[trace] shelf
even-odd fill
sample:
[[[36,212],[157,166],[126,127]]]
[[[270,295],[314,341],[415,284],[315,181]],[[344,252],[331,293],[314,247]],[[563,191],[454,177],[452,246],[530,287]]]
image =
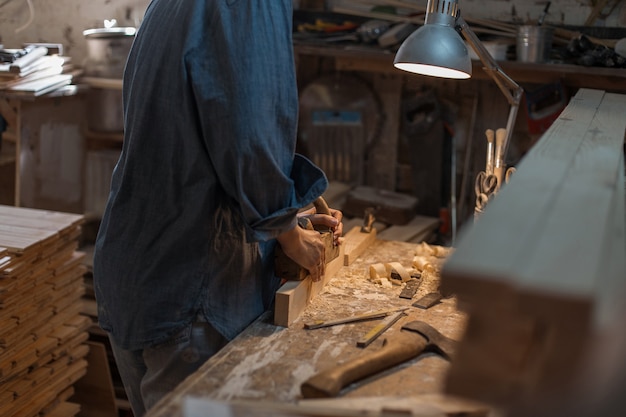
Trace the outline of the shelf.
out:
[[[88,139],[93,140],[113,142],[117,142],[122,143],[124,138],[124,132],[101,132],[89,130],[84,131],[84,136]]]
[[[626,69],[620,68],[587,67],[568,64],[536,63],[529,63],[513,61],[499,61],[498,63],[504,72],[518,83],[524,83],[543,84],[561,81],[569,87],[602,89],[613,92],[626,92]],[[373,47],[361,45],[330,45],[295,43],[294,50],[297,55],[312,55],[322,57],[335,58],[337,68],[346,71],[358,71],[409,74],[393,67],[392,63],[395,55],[393,52]],[[489,79],[488,74],[483,70],[481,61],[473,61],[473,78],[478,80]]]
[[[98,77],[92,77],[86,76],[81,78],[81,81],[93,88],[109,89],[118,90],[122,90],[123,80],[121,79],[102,78]]]

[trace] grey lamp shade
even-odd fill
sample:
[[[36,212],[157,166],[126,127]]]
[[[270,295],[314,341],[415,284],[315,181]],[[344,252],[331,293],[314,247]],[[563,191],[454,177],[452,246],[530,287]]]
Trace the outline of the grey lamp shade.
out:
[[[410,35],[403,43],[397,52],[394,61],[394,66],[405,71],[438,77],[462,79],[471,77],[472,71],[472,65],[466,45],[456,30],[450,26],[438,24],[425,24]]]

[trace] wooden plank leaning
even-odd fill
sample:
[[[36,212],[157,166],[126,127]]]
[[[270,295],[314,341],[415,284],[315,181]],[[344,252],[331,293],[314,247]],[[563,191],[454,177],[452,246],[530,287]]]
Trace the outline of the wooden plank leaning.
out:
[[[626,129],[626,95],[612,94],[597,90],[580,89],[560,116],[518,165],[516,172],[481,217],[462,231],[457,247],[442,269],[442,290],[458,295],[459,304],[470,316],[464,337],[447,379],[446,392],[493,403],[509,409],[530,408],[569,395],[577,389],[592,351],[594,336],[616,319],[620,299],[625,293],[626,260],[624,196],[624,136]]]

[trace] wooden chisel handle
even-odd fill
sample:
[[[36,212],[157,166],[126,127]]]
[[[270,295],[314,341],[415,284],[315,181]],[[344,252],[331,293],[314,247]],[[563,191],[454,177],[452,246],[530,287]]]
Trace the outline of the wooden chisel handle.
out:
[[[329,207],[327,203],[323,197],[319,196],[314,200],[313,204],[316,210],[316,214],[320,214],[331,215]],[[314,227],[316,231],[323,232],[329,232],[332,230],[328,226],[320,225],[315,225]]]
[[[377,351],[360,356],[344,364],[319,373],[310,378],[302,384],[301,391],[304,398],[319,398],[334,397],[345,387],[352,383],[390,368],[413,358],[422,353],[427,344],[426,338],[416,333],[404,331],[389,340],[382,348]]]
[[[497,179],[497,189],[499,189],[503,183],[504,177],[504,149],[507,130],[503,128],[496,129],[495,146],[495,159],[494,174]]]
[[[323,214],[330,215],[330,210],[328,205],[324,198],[321,195],[314,200],[313,204],[316,210],[317,215],[318,214]]]
[[[485,132],[487,140],[486,168],[485,171],[487,175],[493,174],[494,166],[494,143],[495,133],[493,129],[487,129]]]

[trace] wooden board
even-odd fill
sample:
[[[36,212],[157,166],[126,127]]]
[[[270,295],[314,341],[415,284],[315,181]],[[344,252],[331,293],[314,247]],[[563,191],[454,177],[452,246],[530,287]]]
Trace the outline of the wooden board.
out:
[[[295,404],[287,404],[265,401],[235,401],[229,402],[198,398],[188,398],[184,400],[185,417],[203,417],[224,413],[231,417],[245,417],[253,415],[257,417],[357,417],[403,416],[420,417],[451,416],[478,417],[488,417],[490,409],[483,404],[457,398],[446,397],[442,395],[428,395],[405,397],[391,395],[387,396],[362,398],[343,398],[302,400]]]
[[[626,96],[582,88],[555,122],[521,162],[508,184],[504,186],[479,219],[465,230],[454,253],[443,267],[442,284],[445,291],[455,293],[467,310],[472,312],[457,361],[449,374],[448,389],[450,393],[470,396],[509,407],[529,406],[570,396],[577,378],[585,367],[597,333],[617,318],[616,307],[621,305],[626,273],[625,247],[624,174],[623,144],[626,127]]]
[[[377,233],[376,228],[373,227],[369,233],[361,232],[361,226],[355,226],[346,233],[345,232],[344,249],[344,266],[348,266],[366,250],[376,239]]]
[[[326,269],[324,277],[319,282],[314,282],[307,276],[303,281],[287,281],[277,292],[275,298],[274,324],[278,326],[288,327],[293,321],[297,319],[302,312],[311,301],[333,277],[343,265],[344,259],[344,245],[339,245],[339,256],[326,265]]]
[[[83,359],[89,350],[84,344],[88,337],[87,329],[92,324],[89,318],[80,315],[80,301],[84,293],[83,276],[86,270],[82,265],[83,254],[76,250],[81,232],[82,216],[51,211],[0,206],[0,283],[0,400],[0,415],[27,417],[64,415],[70,417],[76,414],[80,407],[67,401],[73,393],[73,384],[86,373],[87,362]]]

